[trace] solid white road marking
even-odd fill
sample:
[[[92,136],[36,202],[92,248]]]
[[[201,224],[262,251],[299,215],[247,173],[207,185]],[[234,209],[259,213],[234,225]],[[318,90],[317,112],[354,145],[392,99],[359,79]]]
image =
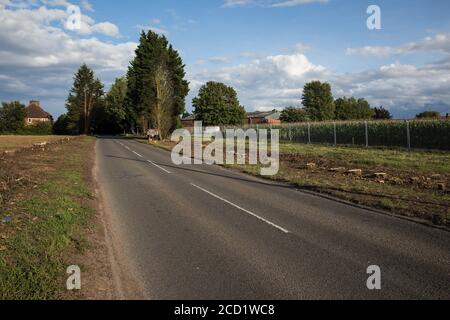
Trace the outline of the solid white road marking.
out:
[[[192,183],[191,184],[191,185],[204,192],[228,204],[252,216],[272,226],[285,233],[290,233],[288,230],[256,214],[231,202],[211,192]]]
[[[146,161],[148,162],[161,170],[169,174],[171,174],[171,172],[167,170],[153,162],[149,160]]]

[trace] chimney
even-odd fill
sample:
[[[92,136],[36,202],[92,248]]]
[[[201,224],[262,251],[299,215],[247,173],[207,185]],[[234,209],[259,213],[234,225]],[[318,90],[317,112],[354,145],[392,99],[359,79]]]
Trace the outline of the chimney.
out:
[[[38,100],[31,100],[30,103],[30,105],[34,105],[40,107],[40,101]]]

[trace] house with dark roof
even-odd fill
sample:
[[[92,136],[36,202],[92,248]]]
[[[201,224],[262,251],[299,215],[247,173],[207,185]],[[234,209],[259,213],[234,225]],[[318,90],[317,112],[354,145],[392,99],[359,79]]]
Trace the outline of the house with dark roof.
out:
[[[187,128],[194,127],[194,123],[196,118],[194,114],[190,115],[181,119],[181,123],[184,128]]]
[[[280,116],[281,118],[281,112],[280,112],[276,110],[272,110],[272,111],[263,112],[259,111],[255,112],[247,113],[247,123],[251,125],[260,124],[272,124],[276,125],[281,123]]]
[[[29,126],[34,125],[41,122],[48,122],[53,120],[52,116],[47,112],[41,108],[40,103],[40,101],[35,100],[31,100],[27,108],[25,109],[26,113],[25,121],[25,125]]]

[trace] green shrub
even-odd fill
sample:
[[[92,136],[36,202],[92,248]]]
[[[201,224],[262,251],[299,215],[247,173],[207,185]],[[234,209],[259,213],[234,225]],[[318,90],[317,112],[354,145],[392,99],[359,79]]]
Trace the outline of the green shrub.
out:
[[[53,125],[51,121],[47,121],[49,122],[40,122],[36,124],[28,126],[26,126],[22,129],[18,131],[19,136],[20,135],[51,135],[52,133],[52,129]]]

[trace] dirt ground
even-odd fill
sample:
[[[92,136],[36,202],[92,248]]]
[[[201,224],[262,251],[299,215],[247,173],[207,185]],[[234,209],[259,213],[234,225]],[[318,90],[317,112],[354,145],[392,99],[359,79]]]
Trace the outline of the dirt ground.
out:
[[[69,137],[55,136],[24,136],[4,135],[0,135],[0,152],[9,151],[13,151],[21,148],[34,146],[32,145],[37,144],[48,142],[53,142],[58,141],[62,139],[68,138]]]
[[[377,165],[353,165],[348,162],[332,158],[301,154],[281,154],[281,166],[282,170],[279,178],[290,182],[294,182],[302,188],[340,197],[355,203],[366,205],[412,217],[418,217],[437,224],[450,226],[450,201],[450,193],[447,187],[450,183],[450,173],[419,172],[413,169],[403,169]],[[349,171],[356,168],[361,169],[361,173],[349,173]]]

